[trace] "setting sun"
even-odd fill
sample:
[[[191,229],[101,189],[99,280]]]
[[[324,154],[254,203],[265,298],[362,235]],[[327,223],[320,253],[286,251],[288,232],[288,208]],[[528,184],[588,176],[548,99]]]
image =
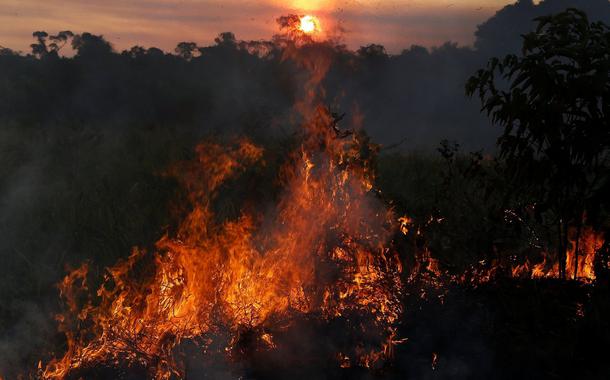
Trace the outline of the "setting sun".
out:
[[[363,380],[493,378],[610,379],[610,363],[603,347],[610,347],[610,53],[610,0],[0,0],[0,380],[99,380],[288,379]]]
[[[315,33],[313,32],[319,31],[319,20],[315,17],[310,15],[306,15],[302,17],[301,16],[299,29],[305,33],[308,34]]]

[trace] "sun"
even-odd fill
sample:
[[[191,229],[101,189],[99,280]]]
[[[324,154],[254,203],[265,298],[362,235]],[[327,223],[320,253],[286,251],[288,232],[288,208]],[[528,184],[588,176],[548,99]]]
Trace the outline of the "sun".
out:
[[[305,15],[300,18],[300,24],[299,29],[303,32],[307,34],[311,34],[315,32],[319,31],[319,21],[316,17],[309,15]]]

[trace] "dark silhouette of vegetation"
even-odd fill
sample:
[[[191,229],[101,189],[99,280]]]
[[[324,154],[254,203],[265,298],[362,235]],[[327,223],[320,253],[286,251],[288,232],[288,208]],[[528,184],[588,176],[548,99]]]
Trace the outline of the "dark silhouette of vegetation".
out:
[[[180,42],[177,46],[175,50],[176,54],[185,60],[189,60],[193,58],[194,54],[197,50],[197,44],[193,42]]]
[[[502,56],[509,53],[517,54],[521,51],[522,43],[521,39],[513,37],[528,33],[536,27],[536,18],[559,13],[570,7],[579,9],[586,12],[591,21],[602,21],[610,24],[610,15],[607,9],[608,5],[608,0],[544,0],[540,1],[528,0],[517,0],[514,4],[510,4],[498,11],[494,16],[477,26],[475,45],[477,49],[484,52],[489,56]]]
[[[57,57],[59,52],[75,35],[70,31],[62,31],[55,35],[49,36],[45,31],[37,31],[32,34],[37,41],[37,43],[31,44],[32,54],[37,57],[40,58],[51,56]],[[52,42],[47,45],[47,37]]]
[[[263,41],[242,41],[230,32],[221,33],[210,46],[200,46],[188,36],[169,53],[154,47],[135,46],[119,53],[104,37],[88,33],[37,31],[29,54],[0,46],[0,357],[0,374],[11,379],[37,363],[42,352],[61,351],[63,340],[54,334],[53,314],[58,310],[56,285],[67,269],[88,260],[96,273],[139,246],[146,248],[176,222],[169,206],[183,197],[174,182],[160,175],[172,162],[191,158],[194,144],[206,138],[221,140],[231,135],[246,135],[265,148],[265,166],[255,168],[235,190],[222,191],[218,215],[234,218],[247,195],[262,203],[277,195],[274,173],[293,146],[298,125],[292,110],[306,75],[282,56],[287,38],[278,37]],[[565,9],[566,0],[546,0],[535,6],[530,0],[506,7],[478,28],[475,49],[449,42],[431,49],[414,45],[393,56],[377,43],[351,51],[336,41],[323,44],[333,55],[332,67],[324,82],[329,107],[347,124],[362,114],[364,129],[371,139],[390,148],[377,159],[379,197],[391,204],[397,215],[410,215],[423,233],[416,244],[431,248],[444,268],[458,272],[476,262],[526,256],[547,249],[546,241],[561,240],[556,248],[566,253],[565,228],[585,224],[608,229],[608,31],[605,25],[590,22],[577,11],[538,20],[540,28],[525,38],[525,50],[504,60],[494,60],[469,83],[469,93],[483,96],[484,111],[505,128],[496,156],[493,142],[502,132],[490,127],[477,102],[464,96],[465,80],[493,55],[502,56],[524,42],[519,34],[531,31],[532,17]],[[602,351],[591,348],[609,344],[607,291],[588,297],[589,288],[557,281],[545,286],[534,282],[517,291],[513,283],[503,283],[473,292],[453,288],[444,305],[431,303],[423,307],[419,298],[406,306],[406,319],[399,336],[409,338],[409,343],[398,347],[396,365],[387,372],[388,378],[430,377],[430,352],[440,350],[437,376],[456,378],[495,378],[554,377],[557,373],[603,378],[609,368]],[[572,1],[589,8],[589,18],[610,20],[610,3],[604,0]],[[585,319],[573,322],[575,303],[585,303]],[[299,351],[304,344],[314,353],[319,342],[298,336]],[[597,272],[607,268],[608,260],[599,259]],[[353,370],[348,377],[370,376]],[[310,378],[321,377],[314,365]],[[298,21],[293,16],[282,20],[286,23]],[[443,138],[440,153],[433,150]],[[607,238],[604,258],[610,256]],[[361,130],[354,133],[368,139]]]
[[[524,36],[522,56],[510,55],[502,60],[493,58],[486,68],[468,81],[467,94],[478,93],[485,111],[493,122],[504,127],[504,131],[498,141],[501,157],[505,158],[513,180],[522,183],[535,185],[538,193],[536,211],[539,215],[550,214],[550,222],[557,226],[559,242],[558,247],[562,276],[565,277],[565,259],[568,246],[568,228],[575,225],[578,244],[583,223],[591,223],[599,228],[603,207],[610,189],[610,55],[610,28],[601,22],[591,23],[583,12],[571,9],[559,14],[539,18],[537,30]],[[508,82],[508,89],[500,87]],[[578,246],[575,259],[578,264]]]

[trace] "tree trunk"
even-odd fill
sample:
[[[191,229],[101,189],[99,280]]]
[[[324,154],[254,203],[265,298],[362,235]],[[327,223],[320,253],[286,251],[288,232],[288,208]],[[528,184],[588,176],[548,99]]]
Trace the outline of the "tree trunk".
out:
[[[610,283],[610,268],[608,264],[610,261],[610,228],[606,228],[604,235],[605,240],[602,246],[596,253],[594,264],[594,268],[595,272],[597,286],[607,289]]]
[[[581,235],[582,225],[582,219],[580,220],[577,226],[576,238],[574,256],[574,263],[575,267],[574,272],[574,280],[578,280],[578,266],[579,248],[580,250],[579,244]]]
[[[559,272],[561,280],[566,278],[565,264],[566,262],[566,248],[564,236],[564,224],[561,218],[558,223],[558,255],[557,259],[559,264]]]

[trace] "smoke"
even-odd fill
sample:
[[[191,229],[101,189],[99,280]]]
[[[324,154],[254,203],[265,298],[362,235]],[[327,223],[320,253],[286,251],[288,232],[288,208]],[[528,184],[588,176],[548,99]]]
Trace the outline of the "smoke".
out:
[[[56,327],[52,320],[48,316],[50,308],[28,301],[14,300],[9,304],[2,307],[21,316],[14,324],[3,330],[0,340],[0,372],[5,376],[12,378],[16,378],[18,374],[22,373],[23,368],[31,367],[36,364],[36,360],[32,355],[33,352],[43,352],[47,348],[48,342],[52,337]],[[24,361],[24,358],[31,358],[30,362]]]
[[[280,144],[293,134],[298,123],[289,116],[302,84],[298,68],[282,60],[269,42],[241,43],[220,38],[216,45],[204,48],[188,61],[153,48],[137,49],[120,53],[82,50],[75,58],[46,57],[42,59],[0,53],[0,281],[0,374],[13,375],[25,366],[34,366],[56,329],[52,316],[57,309],[55,285],[64,271],[65,263],[75,265],[89,259],[102,267],[127,254],[132,246],[144,246],[157,239],[172,221],[166,206],[176,193],[175,184],[156,175],[171,162],[188,157],[195,143],[205,136],[245,134],[258,142]],[[436,48],[408,47],[401,54],[390,56],[380,46],[370,46],[355,53],[338,47],[334,63],[324,82],[329,104],[339,112],[348,112],[349,116],[363,115],[362,126],[375,142],[387,145],[403,142],[400,149],[434,149],[442,138],[459,141],[467,149],[492,149],[498,132],[479,111],[477,102],[464,97],[464,82],[491,57],[519,51],[520,35],[533,28],[532,18],[574,6],[586,10],[592,18],[610,22],[610,6],[608,0],[546,0],[537,5],[525,0],[506,7],[477,29],[475,47],[462,47],[449,42]],[[468,373],[457,355],[448,366],[461,373]],[[268,58],[248,52],[252,47],[272,50]],[[233,368],[220,368],[218,372],[229,376]],[[316,342],[300,341],[315,348]]]

